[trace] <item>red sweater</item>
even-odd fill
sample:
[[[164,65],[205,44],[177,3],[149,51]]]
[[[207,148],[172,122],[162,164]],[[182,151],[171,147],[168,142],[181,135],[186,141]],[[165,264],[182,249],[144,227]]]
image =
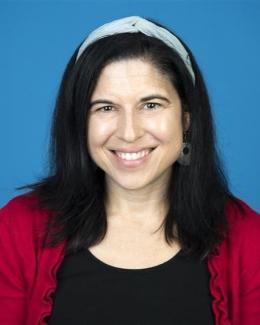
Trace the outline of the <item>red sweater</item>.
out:
[[[56,273],[63,260],[65,249],[65,242],[54,248],[42,249],[41,244],[44,223],[47,219],[48,213],[38,209],[33,209],[29,204],[37,199],[27,197],[22,194],[11,199],[0,211],[0,325],[31,325],[46,324],[46,316],[50,316],[52,309],[52,298],[57,285]],[[208,267],[210,274],[210,291],[213,298],[212,306],[216,325],[260,325],[260,215],[249,207],[246,203],[240,200],[246,211],[244,217],[231,203],[227,204],[228,219],[231,225],[231,229],[227,237],[218,247],[218,255],[208,257]]]

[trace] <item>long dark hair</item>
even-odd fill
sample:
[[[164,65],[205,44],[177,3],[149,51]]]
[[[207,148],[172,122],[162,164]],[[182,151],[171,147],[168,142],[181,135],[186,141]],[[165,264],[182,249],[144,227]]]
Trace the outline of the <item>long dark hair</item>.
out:
[[[181,99],[183,112],[188,111],[191,115],[191,124],[187,135],[192,147],[191,163],[188,167],[175,162],[172,166],[172,176],[168,188],[169,209],[163,223],[167,243],[177,239],[186,253],[202,259],[210,253],[214,253],[214,249],[225,237],[228,226],[226,214],[226,203],[232,201],[238,205],[238,201],[230,191],[217,150],[213,120],[207,91],[202,75],[193,55],[187,45],[182,41],[190,57],[196,80],[195,87],[188,71],[179,55],[160,40],[140,33],[123,33],[102,38],[88,46],[76,63],[77,49],[71,58],[65,70],[57,98],[53,115],[49,151],[49,168],[48,175],[37,182],[23,186],[16,189],[31,189],[26,195],[37,196],[39,208],[50,210],[51,217],[46,227],[45,247],[52,247],[66,239],[66,253],[69,254],[98,243],[104,238],[107,228],[104,173],[91,158],[87,150],[86,129],[90,99],[102,69],[109,63],[130,58],[142,58],[153,64],[164,74],[169,76]],[[171,30],[152,19],[147,19],[160,26],[166,28],[175,35]],[[173,231],[175,225],[177,226],[178,234]]]

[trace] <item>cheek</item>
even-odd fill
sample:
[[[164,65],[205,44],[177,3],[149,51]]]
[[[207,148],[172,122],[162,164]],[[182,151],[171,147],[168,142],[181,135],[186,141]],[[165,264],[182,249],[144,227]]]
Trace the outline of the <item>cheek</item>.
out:
[[[87,136],[88,142],[88,148],[91,152],[94,148],[102,146],[105,142],[106,142],[110,135],[111,131],[111,124],[109,123],[104,123],[98,120],[92,120],[90,119],[88,126]]]
[[[160,140],[160,142],[168,144],[170,143],[174,144],[178,143],[182,141],[182,126],[179,117],[171,116],[166,116],[168,117],[162,119],[158,118],[151,126],[150,130],[153,130],[153,134]]]

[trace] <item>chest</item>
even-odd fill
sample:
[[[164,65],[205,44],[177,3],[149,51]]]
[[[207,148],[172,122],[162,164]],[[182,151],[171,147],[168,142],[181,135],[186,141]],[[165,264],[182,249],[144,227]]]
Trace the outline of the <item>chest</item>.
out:
[[[105,238],[99,243],[88,248],[89,251],[98,259],[105,263],[116,267],[134,269],[138,269],[156,266],[167,261],[176,255],[181,249],[180,245],[176,242],[170,245],[165,240],[163,232],[153,234],[149,231],[140,229],[140,228],[134,225],[130,225],[122,228],[111,224],[108,228]]]

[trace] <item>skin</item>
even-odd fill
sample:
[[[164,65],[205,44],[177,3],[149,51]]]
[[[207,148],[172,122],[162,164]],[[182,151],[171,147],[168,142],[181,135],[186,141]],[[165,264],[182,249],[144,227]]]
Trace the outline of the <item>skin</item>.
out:
[[[101,72],[97,84],[91,97],[91,101],[105,99],[114,102],[110,104],[104,102],[93,105],[90,110],[87,128],[88,148],[90,155],[95,162],[105,173],[106,186],[108,195],[106,205],[109,224],[113,224],[115,229],[131,229],[129,235],[140,233],[140,238],[145,234],[149,235],[162,221],[168,208],[165,198],[166,189],[171,175],[171,167],[179,157],[183,139],[183,133],[189,126],[189,114],[185,112],[184,127],[182,124],[181,109],[181,102],[176,90],[166,75],[162,74],[156,67],[149,62],[138,58],[125,60],[108,64]],[[118,166],[110,149],[131,148],[140,148],[157,147],[152,153],[148,161],[140,167],[130,169]],[[159,94],[166,97],[168,101],[155,98],[142,103],[139,99],[152,94]]]

